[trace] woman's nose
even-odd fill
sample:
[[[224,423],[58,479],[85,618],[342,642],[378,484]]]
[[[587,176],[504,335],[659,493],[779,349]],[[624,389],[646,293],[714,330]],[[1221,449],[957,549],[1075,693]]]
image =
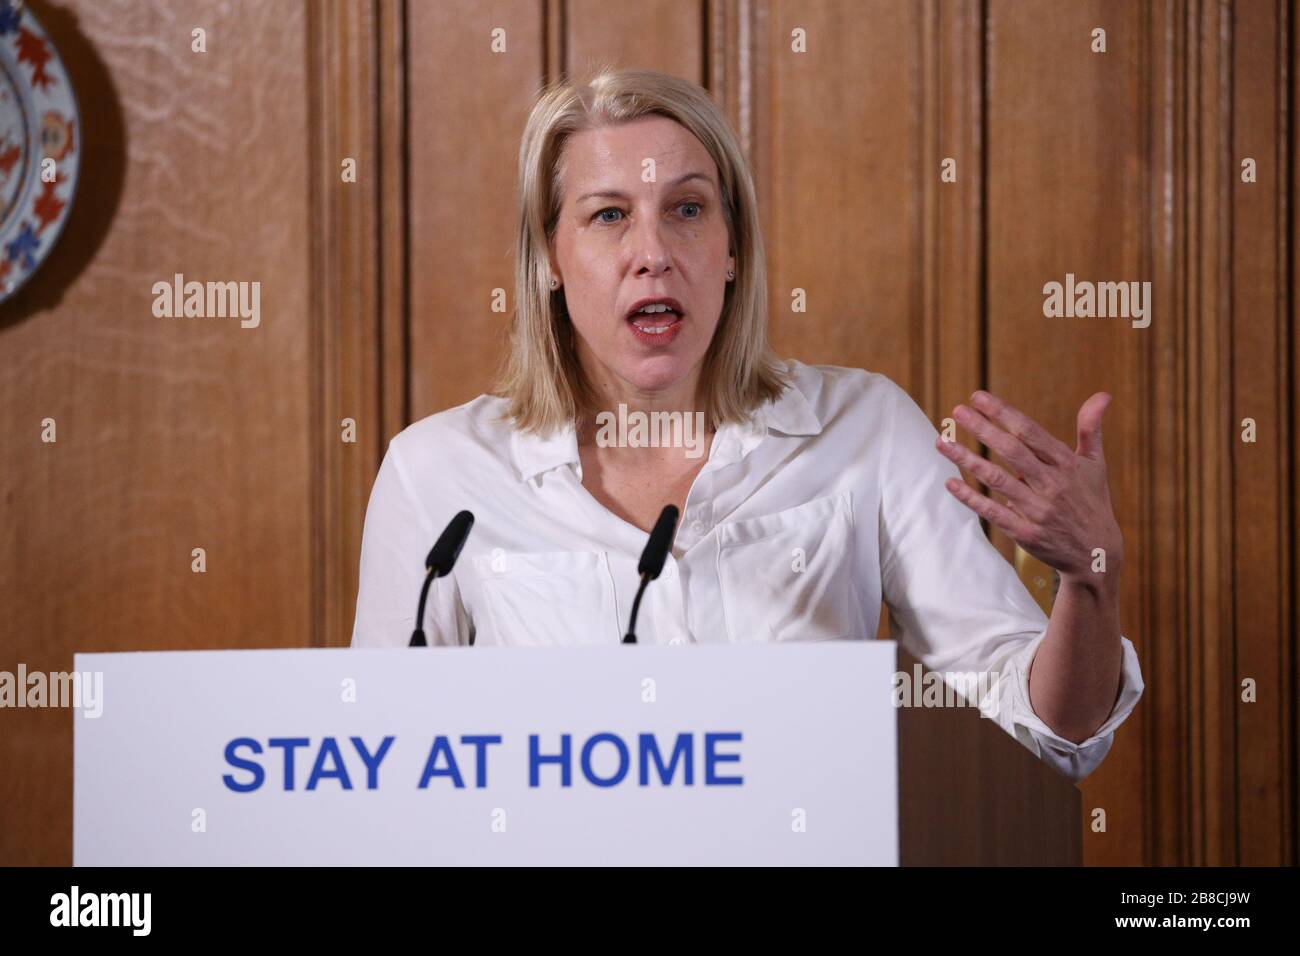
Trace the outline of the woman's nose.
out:
[[[669,267],[671,257],[669,248],[661,234],[659,222],[653,221],[644,221],[636,230],[634,241],[634,256],[639,271],[643,269],[655,274],[663,271]]]

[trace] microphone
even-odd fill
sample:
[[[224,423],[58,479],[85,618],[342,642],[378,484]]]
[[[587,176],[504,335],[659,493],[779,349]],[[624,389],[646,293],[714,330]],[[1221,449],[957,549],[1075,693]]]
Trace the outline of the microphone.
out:
[[[433,579],[450,574],[474,523],[474,516],[468,510],[463,510],[453,517],[433,546],[426,559],[426,576],[420,594],[415,626],[408,647],[422,647],[426,645],[423,623],[427,595]]]
[[[638,566],[638,571],[641,575],[641,583],[636,594],[630,617],[628,630],[622,641],[623,644],[636,644],[634,628],[642,596],[649,582],[657,578],[661,572],[672,544],[679,513],[677,507],[670,504],[665,506],[651,532]]]

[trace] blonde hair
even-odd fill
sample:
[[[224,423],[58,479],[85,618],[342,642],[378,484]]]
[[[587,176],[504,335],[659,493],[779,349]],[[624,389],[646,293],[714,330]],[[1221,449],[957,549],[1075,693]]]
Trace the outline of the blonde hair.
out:
[[[541,91],[525,125],[519,152],[519,216],[516,243],[515,309],[511,324],[509,353],[494,392],[509,399],[505,415],[520,430],[550,433],[592,407],[592,397],[577,357],[574,332],[560,291],[550,290],[548,248],[560,214],[562,183],[561,154],[568,137],[580,131],[625,123],[649,115],[662,115],[678,122],[698,139],[716,163],[729,238],[736,260],[736,279],[727,283],[721,315],[700,374],[706,419],[714,429],[724,422],[744,422],[760,404],[779,395],[787,383],[783,366],[772,352],[767,335],[766,269],[753,178],[726,119],[705,90],[682,79],[658,71],[600,68],[586,81],[562,80]]]

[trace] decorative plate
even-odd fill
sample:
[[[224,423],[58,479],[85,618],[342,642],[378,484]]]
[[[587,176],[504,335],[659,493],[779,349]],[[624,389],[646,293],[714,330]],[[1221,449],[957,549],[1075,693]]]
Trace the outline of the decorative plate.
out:
[[[75,192],[81,149],[79,114],[66,70],[40,24],[20,0],[0,0],[0,303],[9,297],[26,281],[51,251],[68,217]]]

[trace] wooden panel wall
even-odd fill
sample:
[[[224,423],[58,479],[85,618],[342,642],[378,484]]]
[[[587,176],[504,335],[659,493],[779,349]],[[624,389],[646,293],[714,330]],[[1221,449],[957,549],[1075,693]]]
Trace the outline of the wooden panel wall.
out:
[[[984,30],[988,57],[986,142],[988,175],[985,342],[988,385],[1074,446],[1077,409],[1090,394],[1103,389],[1115,397],[1103,424],[1110,488],[1126,541],[1122,621],[1145,666],[1155,635],[1137,627],[1143,602],[1142,567],[1149,551],[1140,527],[1146,404],[1152,397],[1144,389],[1144,352],[1151,340],[1151,328],[1140,329],[1124,318],[1045,318],[1043,284],[1053,281],[1132,282],[1150,278],[1143,243],[1153,169],[1147,158],[1150,96],[1145,90],[1143,6],[1104,0],[1065,5],[1033,0],[1027,4],[990,2]],[[1143,779],[1141,744],[1150,710],[1141,705],[1125,724],[1109,756],[1085,787],[1085,813],[1100,807],[1106,814],[1106,833],[1089,832],[1084,844],[1092,862],[1130,863],[1133,848],[1141,845],[1147,820],[1136,799]],[[1168,322],[1172,316],[1159,286],[1153,290],[1157,319]],[[1106,30],[1106,53],[1092,53],[1092,29]],[[1012,545],[996,536],[1008,554]]]
[[[1230,485],[1222,490],[1232,541],[1230,616],[1216,631],[1214,642],[1232,647],[1227,737],[1220,746],[1237,757],[1231,767],[1225,761],[1211,791],[1202,799],[1207,807],[1219,797],[1226,809],[1219,832],[1207,832],[1195,860],[1271,864],[1295,863],[1297,780],[1284,770],[1288,756],[1294,761],[1297,696],[1294,631],[1285,639],[1293,612],[1290,573],[1295,537],[1291,497],[1295,489],[1294,464],[1288,456],[1289,434],[1296,426],[1287,401],[1298,371],[1287,360],[1289,338],[1295,331],[1286,303],[1292,280],[1288,267],[1288,174],[1292,159],[1288,146],[1290,116],[1288,46],[1294,6],[1259,2],[1216,6],[1204,12],[1203,32],[1217,35],[1227,66],[1201,126],[1216,122],[1227,131],[1222,152],[1205,158],[1206,167],[1223,173],[1213,200],[1227,233],[1216,247],[1215,264],[1230,290],[1226,313],[1216,308],[1230,396],[1227,429],[1216,429],[1214,445],[1231,464]],[[1258,683],[1258,700],[1249,704],[1241,703],[1241,683],[1246,679]],[[1249,417],[1258,424],[1257,442],[1243,444],[1240,424]],[[1257,183],[1243,183],[1241,164],[1248,157],[1258,164]]]
[[[303,645],[310,640],[313,568],[311,490],[311,263],[305,3],[239,4],[202,0],[157,5],[113,0],[44,3],[31,2],[69,68],[79,101],[85,152],[72,216],[53,255],[17,296],[0,307],[0,548],[0,670],[71,671],[73,650],[98,651]],[[0,862],[4,864],[71,862],[72,726],[68,710],[0,710]],[[242,329],[237,319],[155,318],[152,285],[178,273],[192,281],[260,281],[260,326]],[[208,53],[191,53],[191,30],[206,29]],[[57,443],[41,443],[41,421],[55,418]],[[193,548],[206,549],[206,574],[191,571]]]
[[[20,297],[0,307],[0,487],[6,533],[0,572],[6,608],[0,668],[68,669],[73,649],[343,645],[350,637],[364,501],[387,440],[405,424],[486,390],[500,359],[509,314],[491,311],[493,290],[513,291],[514,178],[521,125],[540,84],[595,62],[663,69],[707,85],[732,120],[756,174],[769,257],[773,336],[782,355],[884,371],[907,389],[938,423],[977,386],[1001,391],[1071,441],[1078,404],[1099,388],[1115,395],[1105,430],[1113,493],[1126,536],[1123,627],[1138,648],[1148,689],[1105,764],[1083,787],[1084,811],[1106,810],[1107,831],[1083,833],[1088,863],[1296,863],[1296,530],[1300,343],[1294,333],[1295,22],[1286,0],[821,0],[671,0],[615,5],[588,0],[332,0],[256,3],[31,0],[69,65],[81,102],[88,158],[72,221],[55,254]],[[70,858],[70,724],[63,711],[0,712],[0,784],[0,863],[65,862]],[[150,285],[178,271],[194,278],[262,281],[263,326],[152,318]],[[1042,285],[1068,273],[1093,281],[1152,281],[1154,316],[1146,330],[1115,319],[1044,319]],[[39,421],[58,419],[59,444],[40,445]],[[207,547],[208,573],[190,572],[190,548]],[[189,52],[193,27],[208,29],[209,53]],[[1256,159],[1257,183],[1240,182],[1242,158]],[[1244,678],[1258,682],[1257,703],[1240,702]],[[1257,422],[1258,442],[1239,440],[1245,417]],[[807,291],[807,312],[790,311],[793,289]],[[1106,29],[1107,52],[1091,52],[1093,29]],[[341,421],[351,418],[358,441],[340,442]],[[957,182],[939,180],[945,159],[956,162]],[[793,30],[805,31],[807,53],[791,51]],[[357,161],[356,182],[340,177],[344,159]],[[492,30],[505,30],[505,52],[491,51]]]

